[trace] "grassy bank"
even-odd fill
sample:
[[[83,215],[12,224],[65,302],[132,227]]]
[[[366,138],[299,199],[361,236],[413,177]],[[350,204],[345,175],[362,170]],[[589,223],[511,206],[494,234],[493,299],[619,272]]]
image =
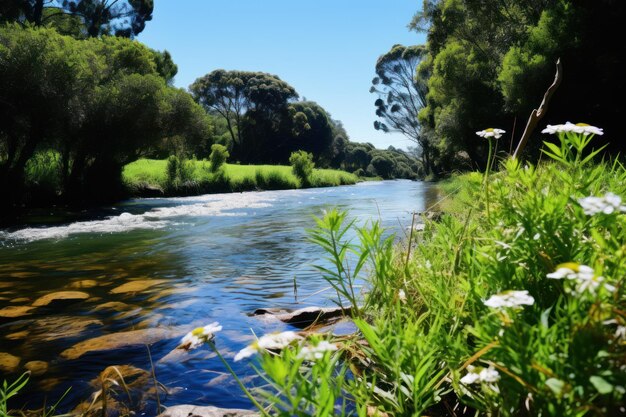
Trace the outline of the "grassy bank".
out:
[[[185,195],[209,192],[230,192],[237,191],[290,189],[301,188],[302,184],[297,177],[293,174],[290,166],[272,165],[246,165],[224,164],[218,172],[211,172],[209,162],[192,160],[186,162],[185,171],[185,181],[168,181],[166,160],[141,159],[123,167],[123,182],[132,195],[145,195],[151,193],[162,193],[166,195]],[[314,169],[310,181],[310,187],[321,187],[354,184],[359,180],[357,176],[343,171],[324,169]]]
[[[516,160],[504,160],[499,171],[486,177],[474,173],[453,178],[442,186],[446,211],[438,222],[427,222],[423,232],[414,233],[414,241],[398,244],[391,238],[385,238],[377,224],[358,227],[358,240],[347,242],[345,231],[354,226],[345,221],[346,213],[331,211],[320,219],[310,238],[328,252],[336,267],[320,270],[334,290],[336,302],[351,306],[358,332],[355,336],[328,339],[332,345],[322,344],[317,337],[297,341],[279,355],[261,351],[260,363],[270,385],[259,394],[273,414],[311,416],[335,415],[382,416],[621,416],[626,386],[626,249],[626,208],[619,197],[626,197],[626,170],[619,162],[595,165],[584,159],[589,151],[562,137],[562,156],[542,166],[522,165]],[[352,284],[361,279],[367,282],[365,293]]]

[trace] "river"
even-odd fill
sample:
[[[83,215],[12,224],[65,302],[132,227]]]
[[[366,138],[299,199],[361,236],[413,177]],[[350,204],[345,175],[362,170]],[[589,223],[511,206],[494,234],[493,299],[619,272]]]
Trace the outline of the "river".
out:
[[[323,290],[327,285],[312,264],[324,265],[322,250],[307,241],[306,229],[314,226],[313,216],[321,216],[325,209],[336,207],[345,211],[360,224],[379,219],[388,231],[402,237],[411,222],[411,214],[435,203],[431,184],[408,181],[383,181],[331,188],[207,195],[195,197],[129,200],[73,223],[47,224],[0,231],[0,379],[15,379],[29,362],[42,375],[33,375],[22,395],[16,398],[11,405],[34,409],[52,403],[71,387],[58,409],[66,412],[98,390],[97,376],[109,365],[129,365],[149,371],[152,367],[145,344],[149,345],[156,377],[170,392],[159,394],[162,405],[187,403],[225,407],[251,407],[211,348],[205,347],[184,354],[174,350],[188,327],[218,321],[224,328],[216,337],[216,346],[247,384],[258,384],[250,361],[231,362],[234,354],[253,340],[253,335],[285,329],[289,326],[249,316],[256,308],[279,307],[294,309],[310,305],[331,306],[332,293]],[[145,413],[154,413],[154,395],[145,390]],[[69,294],[70,300],[57,299],[60,293]]]

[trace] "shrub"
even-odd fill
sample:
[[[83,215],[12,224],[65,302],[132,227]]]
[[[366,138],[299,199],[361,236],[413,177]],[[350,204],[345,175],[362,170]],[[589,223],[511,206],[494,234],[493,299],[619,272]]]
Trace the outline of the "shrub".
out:
[[[213,144],[211,147],[211,153],[209,157],[210,163],[211,163],[210,168],[211,172],[217,172],[222,166],[226,161],[230,155],[227,149],[224,145],[218,144]]]
[[[289,159],[294,174],[301,182],[303,186],[308,186],[310,183],[310,178],[313,171],[314,166],[313,159],[313,155],[304,151],[300,150],[292,153]]]

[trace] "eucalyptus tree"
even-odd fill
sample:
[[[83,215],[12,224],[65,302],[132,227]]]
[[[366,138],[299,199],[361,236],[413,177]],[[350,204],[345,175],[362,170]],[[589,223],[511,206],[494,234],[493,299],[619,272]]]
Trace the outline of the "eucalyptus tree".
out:
[[[81,25],[84,36],[95,37],[106,34],[131,38],[142,32],[145,27],[146,22],[151,20],[154,7],[153,0],[3,0],[0,4],[0,21],[6,21],[29,22],[37,26],[58,22],[59,17],[74,17]]]
[[[416,69],[427,53],[427,47],[420,45],[408,47],[396,44],[389,51],[378,58],[375,69],[377,75],[372,81],[370,92],[378,95],[378,99],[375,100],[376,114],[380,120],[374,121],[374,129],[386,132],[398,131],[421,148],[421,155],[423,164],[429,172],[433,169],[432,146],[429,136],[424,133],[418,120],[418,114],[426,104],[427,86],[427,80],[423,77],[417,76]]]

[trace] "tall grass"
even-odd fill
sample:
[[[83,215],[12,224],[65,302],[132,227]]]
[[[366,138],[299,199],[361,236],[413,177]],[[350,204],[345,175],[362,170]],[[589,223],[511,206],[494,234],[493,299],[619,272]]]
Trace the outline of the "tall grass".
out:
[[[184,180],[176,181],[168,180],[166,160],[140,159],[124,167],[123,176],[124,182],[131,193],[140,195],[148,190],[159,190],[165,195],[195,194],[203,192],[219,192],[263,190],[293,189],[302,187],[300,180],[293,174],[290,166],[272,165],[247,165],[223,164],[217,172],[213,172],[210,162],[194,160],[186,161],[188,176]],[[337,170],[315,169],[312,174],[310,186],[319,187],[355,184],[359,178],[352,174]]]
[[[626,209],[619,197],[626,197],[626,169],[618,161],[592,164],[584,145],[579,149],[562,136],[562,148],[572,152],[540,166],[524,165],[514,159],[503,161],[499,172],[491,172],[488,182],[476,174],[456,177],[442,189],[454,193],[440,221],[427,223],[408,256],[406,246],[395,246],[393,240],[385,239],[377,223],[363,228],[345,222],[346,214],[332,210],[319,220],[310,237],[325,250],[334,267],[319,269],[336,292],[337,302],[352,305],[359,334],[334,340],[341,349],[304,362],[300,359],[304,341],[279,353],[261,350],[260,371],[269,385],[260,395],[277,415],[318,416],[337,415],[420,416],[477,415],[506,416],[622,416],[626,387],[626,303],[624,284],[626,273]],[[354,281],[359,277],[368,281],[366,293],[355,290]],[[357,240],[347,241],[348,229],[357,227]]]

